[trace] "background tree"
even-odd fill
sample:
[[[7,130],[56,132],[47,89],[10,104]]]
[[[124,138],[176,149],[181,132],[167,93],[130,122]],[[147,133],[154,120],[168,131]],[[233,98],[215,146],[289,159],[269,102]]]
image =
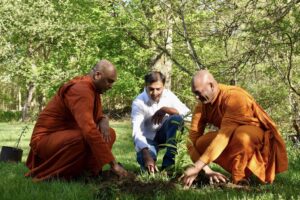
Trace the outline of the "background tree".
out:
[[[0,64],[2,93],[1,110],[23,110],[23,119],[29,116],[33,119],[61,84],[75,75],[84,74],[101,58],[109,59],[117,66],[119,75],[117,83],[111,91],[103,97],[107,110],[115,110],[109,114],[126,112],[130,111],[131,101],[143,89],[143,76],[147,71],[155,69],[163,71],[168,77],[168,85],[191,109],[196,103],[190,91],[190,80],[193,73],[200,69],[209,69],[221,83],[243,86],[248,90],[286,132],[293,130],[299,132],[300,73],[299,68],[299,0],[279,0],[275,1],[259,0],[226,1],[192,0],[138,0],[124,1],[120,0],[94,1],[24,1],[19,0],[15,1],[2,0],[0,10]]]

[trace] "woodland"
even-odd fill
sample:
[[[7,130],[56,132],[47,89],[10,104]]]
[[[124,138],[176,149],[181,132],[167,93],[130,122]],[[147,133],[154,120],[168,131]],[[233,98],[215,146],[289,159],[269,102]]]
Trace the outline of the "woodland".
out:
[[[208,69],[220,83],[240,86],[246,89],[272,117],[285,135],[300,134],[300,66],[300,0],[13,0],[0,0],[0,121],[35,121],[36,117],[56,91],[64,82],[75,76],[86,74],[99,59],[109,59],[118,69],[118,79],[111,91],[103,95],[103,103],[106,113],[113,118],[121,118],[129,114],[132,101],[143,88],[143,75],[151,70],[161,70],[167,77],[166,87],[172,89],[192,110],[196,103],[190,88],[191,77],[198,69]]]

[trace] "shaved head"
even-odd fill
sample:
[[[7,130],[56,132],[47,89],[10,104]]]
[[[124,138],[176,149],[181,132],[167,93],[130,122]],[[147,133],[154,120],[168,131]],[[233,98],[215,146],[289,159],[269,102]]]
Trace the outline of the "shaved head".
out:
[[[218,83],[217,82],[214,78],[212,74],[207,70],[199,70],[194,76],[192,80],[192,91],[195,95],[198,100],[205,104],[210,103],[212,104],[214,101],[219,91]]]
[[[100,60],[93,68],[90,73],[90,75],[93,79],[97,92],[101,94],[110,89],[117,78],[117,72],[115,67],[110,61],[103,59],[104,60]]]
[[[110,61],[103,59],[104,60],[100,60],[94,67],[93,70],[96,71],[97,71],[97,70],[102,72],[105,73],[116,73],[116,69],[115,67]]]
[[[204,84],[202,85],[209,83],[209,82],[213,82],[217,83],[212,74],[207,70],[201,70],[199,71],[195,74],[193,78],[193,82],[197,82],[199,84]]]

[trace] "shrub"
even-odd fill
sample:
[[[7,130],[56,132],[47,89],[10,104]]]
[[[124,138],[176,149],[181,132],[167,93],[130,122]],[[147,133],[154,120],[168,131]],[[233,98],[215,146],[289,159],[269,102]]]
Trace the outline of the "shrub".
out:
[[[21,119],[22,113],[21,111],[8,111],[0,110],[0,122],[18,121]]]

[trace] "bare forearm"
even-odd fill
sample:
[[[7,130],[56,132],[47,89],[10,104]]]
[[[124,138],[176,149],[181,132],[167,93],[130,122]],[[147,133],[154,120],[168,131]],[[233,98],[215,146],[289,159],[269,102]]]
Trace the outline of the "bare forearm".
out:
[[[166,113],[170,115],[172,115],[179,114],[178,110],[174,108],[170,107],[162,107],[161,110],[162,110]]]
[[[206,165],[203,167],[203,171],[206,173],[208,173],[212,172],[212,169],[207,165]]]
[[[144,148],[140,151],[142,151],[143,158],[146,158],[151,157],[150,151],[149,150],[147,146],[146,148]]]
[[[199,172],[204,168],[207,170],[209,168],[210,169],[209,167],[207,168],[205,168],[207,165],[199,159],[199,160],[194,163],[194,165],[199,171]]]

